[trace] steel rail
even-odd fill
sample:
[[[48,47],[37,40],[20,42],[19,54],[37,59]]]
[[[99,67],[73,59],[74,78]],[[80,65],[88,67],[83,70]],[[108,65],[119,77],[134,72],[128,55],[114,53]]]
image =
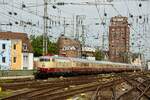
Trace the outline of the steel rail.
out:
[[[72,96],[76,94],[82,93],[90,91],[95,91],[99,85],[101,89],[104,88],[110,87],[114,85],[115,84],[119,84],[123,82],[125,80],[121,79],[116,79],[118,80],[114,80],[114,84],[113,81],[111,81],[107,83],[103,84],[97,83],[92,85],[79,88],[75,89],[73,89],[63,92],[65,91],[61,91],[57,93],[52,94],[48,94],[41,97],[39,98],[47,98],[49,100],[60,100],[58,99],[62,98],[66,99],[66,97]],[[33,98],[32,100],[34,100]]]
[[[26,96],[24,95],[31,93],[29,94],[34,93],[35,95],[32,96],[34,97],[42,94],[42,92],[40,94],[40,92],[36,94],[36,93],[34,92],[43,91],[44,94],[44,92],[47,93],[45,92],[50,90],[47,90],[48,88],[64,86],[68,87],[70,85],[75,85],[86,84],[90,82],[94,82],[99,80],[97,79],[101,79],[101,77],[95,77],[87,78],[87,79],[84,77],[82,77],[78,78],[80,77],[76,78],[66,79],[59,81],[53,81],[53,82],[52,84],[50,80],[50,84],[49,82],[43,82],[43,84],[38,84],[38,83],[34,85],[32,84],[25,85],[28,86],[25,88],[31,88],[31,90],[26,91],[13,95],[6,98],[3,98],[7,100],[7,99],[11,100],[11,98],[15,98],[23,96]],[[41,88],[38,90],[39,87],[44,87],[42,88]],[[46,90],[41,90],[44,89]],[[86,80],[83,80],[84,79]],[[38,89],[35,89],[36,88]]]
[[[138,82],[141,83],[139,85],[135,85],[135,84],[129,81],[131,79],[124,79],[127,83],[128,84],[132,86],[133,88],[123,94],[116,99],[118,100],[123,96],[128,93],[134,90],[135,89],[136,89],[140,92],[143,92],[143,90],[140,90],[142,89],[138,87],[143,83]],[[144,93],[143,95],[147,98],[149,99],[150,97],[146,94]]]
[[[136,100],[140,100],[143,95],[147,92],[150,87],[150,85],[145,88],[145,89],[141,94],[141,95],[136,98]],[[147,99],[150,100],[150,97]]]

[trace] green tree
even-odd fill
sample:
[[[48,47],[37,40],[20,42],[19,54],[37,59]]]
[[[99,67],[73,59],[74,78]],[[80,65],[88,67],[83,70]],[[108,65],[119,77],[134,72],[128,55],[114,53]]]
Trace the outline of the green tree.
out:
[[[31,44],[33,48],[34,56],[39,57],[37,56],[42,56],[43,46],[43,39],[42,35],[38,36],[32,35],[30,37]],[[48,54],[58,54],[58,48],[56,43],[52,43],[48,38]]]
[[[98,60],[103,60],[104,58],[104,53],[100,50],[96,50],[95,53],[95,59]]]

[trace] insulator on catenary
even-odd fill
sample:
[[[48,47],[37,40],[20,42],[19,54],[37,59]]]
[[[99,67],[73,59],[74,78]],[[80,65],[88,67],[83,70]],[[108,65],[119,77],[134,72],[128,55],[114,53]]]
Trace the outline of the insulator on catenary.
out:
[[[104,13],[104,16],[107,16],[107,13]]]
[[[7,12],[11,15],[12,15],[12,12]]]
[[[130,14],[130,17],[133,18],[133,16],[134,15]]]
[[[9,25],[12,26],[12,23],[10,21]]]
[[[142,19],[142,16],[139,16],[139,19]]]
[[[14,15],[17,15],[16,11],[15,13],[14,11]]]
[[[142,7],[142,4],[140,2],[139,7]]]
[[[26,8],[26,5],[24,4],[22,4],[22,8]]]
[[[16,24],[18,24],[17,20],[15,23]]]
[[[51,7],[54,9],[58,8],[54,5]]]

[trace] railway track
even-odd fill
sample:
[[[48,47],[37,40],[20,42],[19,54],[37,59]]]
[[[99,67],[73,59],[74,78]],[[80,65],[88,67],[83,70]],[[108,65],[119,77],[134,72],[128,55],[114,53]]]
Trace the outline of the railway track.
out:
[[[51,85],[67,84],[68,82],[73,84],[74,83],[81,83],[79,84],[88,82],[97,81],[103,79],[104,77],[104,76],[96,76],[92,75],[90,76],[85,76],[77,77],[65,78],[61,78],[63,79],[58,78],[54,80],[38,80],[24,81],[9,83],[1,83],[0,85],[4,90],[8,89],[15,90],[25,88],[36,88],[44,86]],[[107,78],[112,77],[112,76],[110,76],[106,77],[106,75],[105,78]],[[114,77],[115,77],[117,76],[113,76]]]
[[[89,84],[89,82],[85,84],[77,82],[78,84],[82,84],[83,85],[78,85],[77,88],[69,88],[69,89],[65,91],[65,89],[69,87],[71,84],[62,85],[58,87],[59,86],[54,86],[51,88],[50,88],[51,86],[46,87],[48,88],[44,88],[28,91],[27,91],[23,93],[11,96],[7,98],[4,99],[7,100],[18,100],[22,98],[27,98],[33,100],[39,99],[39,100],[43,98],[46,99],[46,98],[48,99],[52,98],[50,99],[54,99],[58,100],[57,99],[61,98],[61,99],[68,96],[71,96],[77,93],[80,93],[93,90],[97,88],[96,87],[101,83],[97,82],[93,82]],[[74,84],[76,84],[75,82]],[[58,97],[59,94],[59,98]]]
[[[117,98],[117,100],[120,100],[122,96],[125,96],[125,94],[129,94],[133,92],[134,91],[136,91],[140,93],[141,95],[134,100],[141,100],[139,99],[143,96],[149,100],[150,100],[150,95],[145,92],[150,88],[150,79],[145,80],[142,82],[140,82],[134,79],[125,79],[127,83],[128,84],[132,86],[133,88],[126,92],[122,95]]]
[[[92,100],[111,100],[109,99],[118,100],[150,100],[150,94],[149,94],[150,92],[149,87],[150,81],[150,77],[147,77],[148,74],[150,75],[150,73],[137,73],[138,74],[134,74],[137,76],[132,75],[135,77],[129,76],[131,77],[122,77],[123,81],[124,80],[120,85],[119,83],[119,87],[120,87],[122,88],[118,88],[118,85],[114,85],[111,87],[105,88],[103,91],[102,88],[97,88],[97,89],[94,96]],[[126,88],[121,86],[123,85],[121,84],[126,84]],[[144,81],[140,81],[136,79],[140,79],[139,78],[143,80]],[[107,94],[110,93],[111,96],[105,95]],[[106,91],[106,94],[103,94],[105,93]],[[139,96],[139,97],[136,96],[140,95]],[[108,91],[109,89],[109,92]],[[135,98],[136,97],[138,98]]]
[[[69,87],[71,85],[78,85],[85,84],[97,81],[102,81],[103,78],[100,76],[81,76],[83,77],[78,77],[68,78],[60,79],[53,81],[40,81],[42,80],[35,82],[28,82],[22,83],[24,82],[15,83],[11,83],[0,85],[4,88],[17,90],[16,89],[28,88],[31,89],[30,91],[28,90],[25,91],[20,93],[21,94],[18,94],[8,97],[11,98],[10,100],[13,100],[11,99],[13,98],[17,98],[21,96],[21,95],[30,94],[28,93],[32,94],[33,92],[35,93],[36,91],[39,92],[40,89],[40,92],[41,92],[42,89],[46,91],[49,91],[45,89],[47,88],[58,87],[64,88],[65,87]],[[110,76],[107,77],[108,79]],[[41,87],[43,88],[38,88]],[[105,77],[106,79],[106,75]],[[41,93],[39,93],[40,95]]]
[[[81,93],[85,93],[90,91],[94,91],[93,93],[95,94],[93,98],[93,100],[99,100],[96,98],[99,98],[99,92],[102,92],[103,88],[105,91],[105,89],[110,88],[112,97],[110,98],[115,98],[115,100],[123,100],[125,99],[121,99],[128,94],[129,94],[134,91],[135,91],[141,94],[139,96],[136,100],[140,100],[141,97],[145,97],[146,98],[145,100],[149,99],[149,87],[150,81],[149,77],[145,76],[148,74],[142,73],[134,73],[130,74],[122,74],[114,75],[116,74],[108,75],[108,77],[102,75],[98,76],[86,76],[70,78],[59,79],[54,81],[38,81],[34,83],[31,82],[23,87],[22,88],[22,89],[26,87],[27,89],[17,94],[15,94],[6,98],[2,99],[5,100],[42,100],[44,97],[44,100],[62,100],[73,96]],[[117,95],[116,97],[116,90],[114,87],[123,83],[124,83],[125,83],[132,87],[132,88],[127,91],[126,91],[120,95]],[[15,84],[13,84],[13,85],[9,87],[10,86],[6,87],[9,88],[15,86]],[[138,79],[136,78],[143,79],[143,81],[136,80]],[[19,82],[16,87],[18,87],[18,84],[20,84]],[[34,84],[35,86],[32,85]]]

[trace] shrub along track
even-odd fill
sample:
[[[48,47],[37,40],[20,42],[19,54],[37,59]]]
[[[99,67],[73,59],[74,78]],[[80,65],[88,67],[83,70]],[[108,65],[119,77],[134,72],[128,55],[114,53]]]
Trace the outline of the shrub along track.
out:
[[[137,77],[141,77],[141,76],[145,77],[146,76],[142,73],[132,74],[126,73],[128,74],[110,74],[97,76],[97,75],[90,76],[86,76],[74,77],[70,78],[58,79],[51,81],[47,80],[45,81],[39,80],[41,81],[23,82],[15,83],[3,84],[2,87],[6,89],[13,89],[15,90],[19,88],[24,90],[21,91],[13,95],[3,99],[6,100],[18,100],[22,99],[29,100],[43,100],[41,99],[48,100],[60,100],[65,99],[71,96],[82,93],[90,91],[96,91],[98,87],[99,88],[106,88],[111,87],[115,85],[120,84],[128,80],[125,79],[130,79],[132,80]]]

